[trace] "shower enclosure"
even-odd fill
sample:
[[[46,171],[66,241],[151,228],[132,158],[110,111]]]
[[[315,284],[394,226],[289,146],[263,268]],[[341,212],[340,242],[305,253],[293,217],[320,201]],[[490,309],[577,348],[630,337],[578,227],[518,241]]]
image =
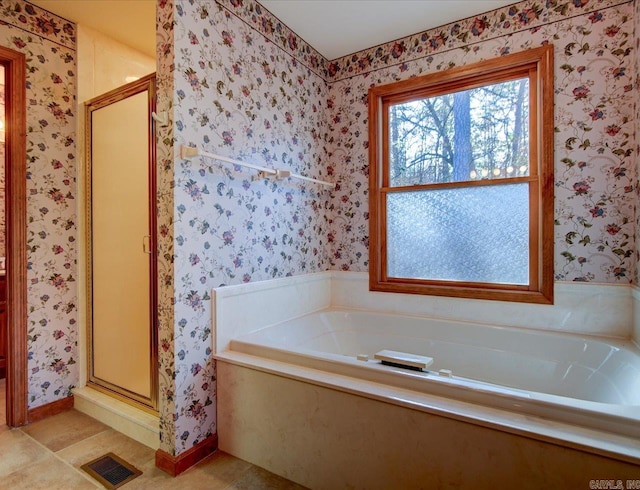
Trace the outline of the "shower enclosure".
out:
[[[92,99],[86,103],[87,195],[87,230],[88,254],[87,261],[88,385],[148,411],[157,411],[158,385],[157,367],[156,286],[156,207],[155,134],[152,113],[155,109],[155,73]]]

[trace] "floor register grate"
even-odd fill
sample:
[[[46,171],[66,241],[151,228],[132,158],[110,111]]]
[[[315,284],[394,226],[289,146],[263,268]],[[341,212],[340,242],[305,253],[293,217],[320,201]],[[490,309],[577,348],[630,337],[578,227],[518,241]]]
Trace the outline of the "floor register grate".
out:
[[[119,488],[143,473],[113,453],[108,453],[81,466],[82,469],[103,485],[109,490]]]

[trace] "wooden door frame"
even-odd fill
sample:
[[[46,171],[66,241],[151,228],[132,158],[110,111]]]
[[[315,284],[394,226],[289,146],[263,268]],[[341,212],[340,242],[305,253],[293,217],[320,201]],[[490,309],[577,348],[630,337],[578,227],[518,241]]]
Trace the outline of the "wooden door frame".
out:
[[[7,336],[6,411],[7,425],[14,427],[28,424],[27,305],[27,296],[26,181],[26,59],[24,54],[0,46],[0,63],[5,67],[5,180],[5,197],[7,277]]]

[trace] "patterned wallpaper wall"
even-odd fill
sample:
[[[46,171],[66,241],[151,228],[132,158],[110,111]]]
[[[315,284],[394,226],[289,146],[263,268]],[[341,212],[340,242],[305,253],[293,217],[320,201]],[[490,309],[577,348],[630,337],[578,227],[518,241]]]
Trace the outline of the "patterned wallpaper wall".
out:
[[[175,10],[173,0],[159,0],[156,8],[157,62],[156,79],[157,95],[156,108],[158,113],[165,112],[170,120],[166,126],[156,125],[157,146],[156,157],[157,162],[158,250],[158,322],[159,404],[160,448],[171,455],[175,455],[177,443],[175,436],[176,399],[175,394],[175,353],[174,296],[173,240],[174,206],[174,149],[173,145],[174,117],[173,107],[174,95],[174,20]]]
[[[372,84],[385,83],[551,43],[556,47],[556,279],[629,284],[635,276],[635,236],[636,170],[634,158],[634,40],[633,3],[621,0],[525,2],[380,46],[329,63],[253,0],[183,1],[159,0],[159,22],[166,34],[159,34],[159,75],[173,99],[162,103],[174,111],[175,123],[164,134],[163,172],[160,195],[161,215],[161,297],[176,302],[172,311],[161,311],[161,344],[162,448],[176,455],[215,432],[215,367],[210,355],[211,331],[209,291],[213,287],[331,269],[366,271],[368,267],[368,233],[367,90]],[[336,191],[326,194],[311,186],[262,180],[249,171],[226,167],[205,159],[181,160],[168,149],[174,141],[265,166],[280,167],[336,182]]]
[[[339,188],[331,204],[332,269],[368,271],[368,177],[367,90],[371,86],[467,64],[549,43],[555,46],[555,212],[556,216],[555,249],[555,278],[561,281],[590,281],[608,283],[631,283],[635,276],[635,229],[636,175],[634,135],[634,41],[633,4],[627,1],[581,1],[524,2],[342,58],[329,64],[331,121],[340,121],[333,129],[330,161]]]
[[[77,356],[76,277],[75,130],[75,74],[76,66],[75,25],[21,0],[0,0],[0,45],[26,54],[27,64],[27,185],[28,295],[28,407],[33,408],[67,396],[78,381]]]
[[[640,131],[640,57],[637,50],[640,45],[640,1],[634,1],[634,11],[633,15],[635,36],[634,43],[636,50],[634,58],[633,75],[635,94],[634,104],[635,112],[634,124],[635,144],[635,168],[636,172],[634,184],[635,204],[636,213],[635,220],[636,231],[635,229],[636,272],[633,283],[637,286],[640,282],[640,267],[637,266],[640,262],[640,212],[638,212],[640,205],[640,169],[638,163],[638,159],[640,155],[640,144],[638,140],[638,131]]]
[[[467,63],[551,42],[556,46],[556,278],[627,284],[636,276],[635,235],[637,171],[634,159],[634,3],[622,0],[525,2],[329,62],[252,0],[189,1],[158,0],[160,109],[175,110],[175,124],[160,133],[159,178],[161,398],[162,449],[178,454],[215,431],[215,370],[210,354],[209,288],[329,269],[368,270],[366,93],[369,86]],[[21,0],[0,0],[0,44],[28,55],[28,242],[29,408],[33,408],[68,395],[77,380],[75,181],[75,26]],[[185,161],[172,157],[174,142],[195,145],[214,152],[337,182],[333,195],[306,184],[264,181],[247,172],[200,159]]]
[[[211,330],[210,289],[218,286],[328,270],[326,209],[330,193],[316,185],[290,181],[275,182],[258,177],[255,172],[230,167],[202,157],[188,161],[177,158],[174,171],[174,192],[175,366],[175,435],[178,453],[215,432],[214,364],[211,358]],[[298,60],[277,44],[269,42],[251,26],[260,25],[274,35],[284,36],[288,49],[299,49],[298,40],[266,17],[258,18],[260,7],[252,2],[231,2],[225,6],[205,0],[176,3],[174,98],[174,135],[176,144],[195,145],[207,151],[259,165],[286,169],[296,173],[322,178],[326,175],[328,119],[324,109],[329,91],[326,82],[308,66],[303,55]],[[250,26],[237,17],[254,18]]]

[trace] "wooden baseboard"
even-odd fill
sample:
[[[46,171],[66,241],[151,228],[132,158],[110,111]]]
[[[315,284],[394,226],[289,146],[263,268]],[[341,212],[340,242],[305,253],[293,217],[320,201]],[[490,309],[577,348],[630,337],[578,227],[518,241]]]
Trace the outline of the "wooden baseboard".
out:
[[[156,467],[164,471],[172,476],[177,476],[186,470],[211,454],[218,448],[218,438],[216,433],[209,437],[190,449],[176,456],[172,456],[159,448],[156,452]]]
[[[72,394],[71,396],[28,410],[28,423],[33,423],[46,418],[61,413],[74,407],[74,398]]]

